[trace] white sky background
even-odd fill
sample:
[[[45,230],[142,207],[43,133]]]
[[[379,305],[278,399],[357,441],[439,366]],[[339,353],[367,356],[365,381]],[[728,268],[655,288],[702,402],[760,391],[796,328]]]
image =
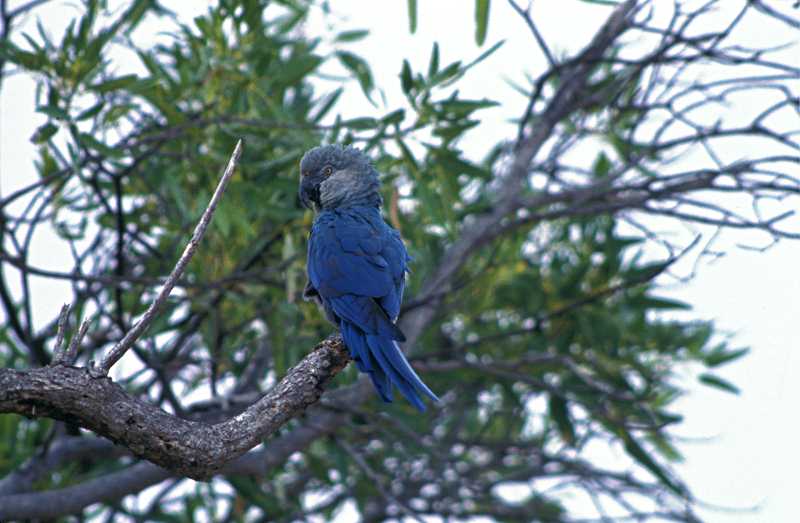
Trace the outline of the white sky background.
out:
[[[675,410],[687,416],[677,432],[688,441],[680,446],[688,460],[677,468],[700,501],[734,509],[759,508],[755,511],[700,510],[708,522],[796,522],[799,457],[797,442],[800,431],[796,403],[800,395],[800,359],[795,350],[800,294],[800,243],[782,242],[764,254],[735,248],[736,243],[763,245],[763,237],[743,232],[725,234],[716,247],[728,253],[714,264],[702,264],[697,278],[687,285],[672,287],[664,293],[692,304],[695,309],[682,317],[716,320],[717,328],[734,335],[733,346],[751,346],[751,355],[717,372],[743,389],[738,398],[700,385],[687,373],[686,386],[691,390]],[[426,70],[433,41],[439,41],[442,65],[457,59],[470,60],[501,38],[507,41],[501,50],[477,68],[459,84],[465,96],[493,98],[505,107],[480,113],[486,120],[461,146],[474,158],[481,156],[489,144],[514,135],[515,127],[505,121],[520,114],[526,101],[506,84],[509,78],[522,83],[522,70],[539,75],[546,63],[521,19],[502,0],[493,1],[487,41],[482,49],[474,44],[473,0],[420,0],[418,33],[409,35],[406,1],[331,1],[334,17],[315,16],[306,29],[310,35],[324,30],[327,23],[336,22],[336,30],[368,28],[372,36],[350,48],[371,63],[376,84],[384,88],[388,106],[375,109],[378,115],[403,103],[398,76],[403,58],[408,58],[414,70]],[[34,112],[33,83],[21,76],[5,79],[0,102],[0,188],[4,195],[35,180],[32,164],[35,149],[28,139],[45,118]],[[557,56],[566,51],[575,52],[586,44],[610,9],[573,0],[539,0],[534,2],[536,22]],[[31,289],[36,297],[34,315],[41,324],[56,316],[61,303],[68,298],[69,285],[35,278]],[[32,265],[65,271],[71,262],[67,251],[54,251],[52,237],[38,236],[31,261]],[[766,45],[798,39],[785,25],[747,26],[748,36]],[[58,35],[76,10],[56,1],[53,6],[39,10],[44,25]],[[353,81],[337,108],[345,118],[363,114],[371,109]],[[180,12],[184,20],[204,11],[207,1],[164,1],[165,5]],[[725,4],[734,12],[742,2],[728,0]],[[783,56],[786,61],[800,56],[796,49]],[[10,2],[10,9],[22,2]]]

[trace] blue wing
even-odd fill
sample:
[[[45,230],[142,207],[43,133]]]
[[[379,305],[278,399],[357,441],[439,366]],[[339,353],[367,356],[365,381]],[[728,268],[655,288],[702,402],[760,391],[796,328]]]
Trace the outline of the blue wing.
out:
[[[322,212],[314,223],[309,244],[308,271],[310,283],[332,320],[338,323],[345,341],[360,371],[368,373],[379,395],[387,402],[392,400],[392,383],[396,386],[411,403],[422,411],[425,407],[416,391],[420,391],[434,400],[439,400],[420,379],[407,362],[396,341],[404,341],[404,335],[394,323],[399,315],[409,257],[397,231],[385,224],[377,209],[357,208]]]

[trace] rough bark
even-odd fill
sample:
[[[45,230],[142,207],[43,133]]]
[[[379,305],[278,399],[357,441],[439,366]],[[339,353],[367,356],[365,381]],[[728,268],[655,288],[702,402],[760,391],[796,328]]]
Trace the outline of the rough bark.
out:
[[[318,400],[328,382],[347,365],[350,356],[338,334],[323,341],[258,401],[238,415],[217,424],[186,420],[170,414],[131,395],[108,377],[94,377],[87,368],[59,365],[27,370],[0,369],[0,412],[15,413],[31,417],[48,417],[81,426],[130,449],[132,453],[177,474],[205,481],[226,463],[242,455]]]

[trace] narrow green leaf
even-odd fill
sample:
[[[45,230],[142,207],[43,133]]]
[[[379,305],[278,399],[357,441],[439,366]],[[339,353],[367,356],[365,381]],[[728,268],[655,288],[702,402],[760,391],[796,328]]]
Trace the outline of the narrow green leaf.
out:
[[[281,73],[279,80],[282,85],[290,86],[294,85],[317,68],[322,62],[322,58],[316,55],[309,54],[291,57],[281,68]]]
[[[505,44],[505,40],[500,40],[470,63],[466,65],[464,69],[466,70],[478,64],[483,61],[497,51],[497,50]]]
[[[413,78],[410,66],[408,60],[403,60],[403,64],[401,74],[400,76],[402,89],[406,95],[409,95],[413,87]]]
[[[430,60],[429,64],[428,75],[429,78],[434,76],[438,72],[439,66],[439,50],[438,43],[434,42]]]
[[[745,348],[728,351],[724,350],[724,346],[723,346],[716,349],[706,356],[704,360],[707,366],[712,367],[718,367],[736,360],[745,355],[749,352],[749,348]]]
[[[405,143],[398,137],[396,140],[397,145],[400,147],[404,161],[414,177],[418,177],[419,173],[419,167],[417,162],[413,154]]]
[[[342,121],[341,124],[342,126],[347,128],[359,130],[363,130],[370,129],[374,128],[378,126],[378,122],[375,118],[367,117],[363,117]]]
[[[371,101],[371,93],[374,87],[372,75],[370,68],[366,61],[360,57],[352,53],[345,51],[338,51],[336,54],[343,66],[351,72],[356,77],[366,97]]]
[[[409,24],[409,29],[412,34],[416,32],[417,26],[417,0],[408,0]]]
[[[606,177],[611,170],[612,164],[605,152],[600,152],[596,159],[592,169],[595,175],[600,178]]]
[[[311,121],[316,124],[320,122],[333,107],[343,92],[343,88],[340,87],[331,93],[327,95],[327,97],[323,104],[311,118]]]
[[[92,118],[98,114],[102,109],[104,105],[104,101],[101,101],[78,114],[75,119],[77,121],[81,121]]]
[[[38,128],[30,138],[31,142],[38,144],[42,143],[46,141],[54,135],[55,135],[58,130],[57,126],[51,123],[46,123]]]
[[[30,70],[39,70],[47,61],[46,55],[43,52],[35,53],[24,51],[15,46],[9,41],[0,43],[0,58],[8,61]]]
[[[151,0],[136,0],[126,13],[122,15],[121,20],[124,20],[126,24],[125,34],[130,34],[138,25],[144,17],[144,16],[151,7],[158,7],[156,3]]]
[[[657,433],[657,434],[650,437],[648,439],[658,450],[664,457],[673,462],[683,462],[684,458],[678,449],[666,438]]]
[[[104,114],[103,121],[104,125],[110,125],[116,123],[116,121],[124,116],[129,112],[137,107],[136,105],[132,104],[120,104],[111,106],[109,110]]]
[[[653,474],[666,486],[680,496],[684,496],[684,489],[675,483],[660,466],[639,444],[629,433],[625,432],[622,435],[625,450],[628,454]]]
[[[472,163],[466,160],[459,158],[457,154],[449,154],[449,150],[447,153],[436,155],[436,162],[444,166],[451,176],[457,176],[461,174],[465,174],[482,179],[487,179],[491,176],[487,170]]]
[[[56,106],[52,105],[45,106],[38,106],[36,109],[37,112],[44,114],[52,118],[59,120],[69,120],[69,116],[66,111]]]
[[[79,139],[85,146],[95,150],[107,156],[114,157],[119,157],[123,155],[122,151],[117,150],[98,140],[90,134],[86,133],[79,133]]]
[[[360,40],[368,36],[369,32],[368,30],[354,30],[350,31],[346,31],[338,34],[335,40],[342,43],[353,42]]]
[[[485,99],[483,100],[474,100],[454,99],[442,101],[438,104],[441,109],[445,111],[457,113],[463,115],[467,115],[472,112],[479,109],[491,107],[499,105],[497,102]]]
[[[482,45],[485,41],[487,33],[490,1],[488,0],[476,0],[475,8],[476,30],[476,41],[478,45]]]
[[[562,398],[557,396],[551,395],[549,399],[548,406],[550,417],[555,421],[562,439],[568,444],[572,446],[575,442],[575,431],[574,426],[570,417],[567,402]]]
[[[739,394],[740,392],[739,388],[727,381],[715,375],[708,373],[704,373],[699,376],[699,381],[704,384],[733,394]]]
[[[459,77],[463,74],[462,65],[461,61],[457,61],[450,64],[429,79],[429,85],[433,86],[446,81]]]
[[[89,88],[100,93],[105,93],[125,88],[135,84],[139,80],[136,74],[130,74],[108,80],[91,85]]]
[[[691,310],[691,305],[681,301],[665,298],[650,296],[644,296],[633,298],[630,302],[639,306],[650,309],[669,310]]]
[[[398,109],[388,114],[381,119],[382,123],[389,125],[398,124],[402,122],[405,116],[405,109]]]
[[[456,138],[462,135],[466,131],[480,124],[480,120],[464,120],[462,123],[438,127],[433,130],[433,134],[448,141]]]

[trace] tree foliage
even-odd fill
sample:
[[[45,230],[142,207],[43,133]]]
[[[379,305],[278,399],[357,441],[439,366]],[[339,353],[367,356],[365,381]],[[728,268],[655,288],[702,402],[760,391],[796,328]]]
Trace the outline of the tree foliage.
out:
[[[652,22],[649,3],[629,1],[607,11],[608,21],[582,52],[553,63],[520,88],[518,136],[501,137],[482,160],[462,149],[461,140],[504,100],[463,98],[458,90],[498,48],[445,64],[434,45],[426,67],[396,64],[405,102],[365,114],[342,114],[336,105],[344,88],[357,88],[376,103],[380,88],[358,50],[366,31],[349,27],[328,38],[307,34],[303,25],[316,3],[309,0],[220,0],[195,20],[179,20],[155,0],[136,0],[113,12],[100,0],[86,0],[58,42],[43,26],[31,34],[13,31],[20,13],[5,9],[0,61],[37,81],[37,112],[48,118],[30,139],[38,145],[37,183],[0,201],[2,243],[0,296],[6,320],[0,331],[0,367],[21,370],[50,365],[58,318],[36,330],[29,279],[41,277],[71,281],[73,312],[65,328],[73,336],[82,316],[92,321],[77,362],[97,361],[142,315],[182,251],[238,139],[245,139],[244,154],[207,234],[163,312],[123,361],[121,383],[129,394],[185,419],[214,424],[251,404],[332,331],[317,308],[301,299],[305,276],[305,240],[312,217],[297,204],[297,163],[305,150],[322,142],[352,143],[366,150],[383,176],[387,216],[409,245],[415,260],[402,320],[414,364],[444,401],[423,417],[404,404],[381,405],[351,367],[338,376],[319,404],[266,440],[258,471],[240,459],[208,483],[194,483],[134,458],[142,452],[118,447],[65,421],[0,415],[0,513],[8,517],[55,517],[81,510],[87,519],[109,514],[151,521],[331,518],[350,503],[365,521],[434,514],[459,520],[482,514],[499,521],[571,521],[570,495],[596,500],[598,515],[695,521],[694,498],[670,466],[681,459],[672,432],[682,419],[674,404],[683,391],[678,377],[689,365],[709,387],[737,391],[713,370],[746,353],[716,342],[710,322],[673,320],[662,312],[690,307],[660,295],[654,280],[697,243],[679,245],[641,225],[642,217],[662,217],[706,227],[759,229],[775,238],[796,237],[777,214],[744,215],[724,198],[732,192],[756,202],[799,192],[797,137],[771,124],[770,113],[797,110],[796,66],[770,60],[768,52],[735,47],[734,30],[743,17],[765,15],[782,24],[789,16],[762,2],[749,2],[719,30],[698,31],[714,15],[709,6],[673,7],[667,24]],[[695,116],[732,96],[765,91],[775,94],[752,121],[703,123]],[[49,226],[73,252],[73,267],[68,273],[30,265],[31,236]],[[718,142],[733,136],[759,142],[764,148],[733,160],[717,152]],[[323,67],[335,62],[353,81],[338,87],[319,81]],[[157,18],[173,29],[155,44],[139,35],[143,25]],[[597,448],[617,449],[627,457],[614,467],[592,462]],[[476,39],[484,42],[489,1],[476,3]],[[43,507],[42,500],[62,500],[45,515],[29,516],[19,506]],[[158,491],[137,504],[118,500],[160,483]],[[663,244],[669,254],[656,261],[643,256],[646,244]],[[699,79],[692,68],[706,64],[722,72],[716,80]],[[532,14],[514,5],[532,31],[531,47],[540,49]],[[708,156],[675,164],[693,146],[705,148]],[[650,38],[646,49],[627,49],[633,35]],[[417,25],[417,1],[408,1],[411,32]],[[521,500],[499,494],[508,485],[520,486]],[[14,277],[23,282],[18,293],[8,282]]]

